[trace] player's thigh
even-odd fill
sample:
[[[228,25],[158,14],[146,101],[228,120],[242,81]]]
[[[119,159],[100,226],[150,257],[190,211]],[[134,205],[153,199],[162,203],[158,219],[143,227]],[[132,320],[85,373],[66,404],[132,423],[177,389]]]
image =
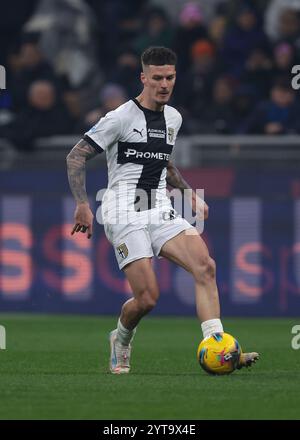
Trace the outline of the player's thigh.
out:
[[[133,223],[126,224],[106,225],[105,231],[107,237],[114,247],[115,254],[120,270],[122,270],[130,263],[145,258],[151,258],[153,254],[150,237],[146,227],[139,228]]]
[[[128,281],[133,291],[133,294],[136,299],[140,299],[141,297],[146,295],[151,297],[153,300],[157,300],[159,296],[159,289],[156,276],[152,264],[152,258],[142,258],[132,262],[125,266],[123,270]]]
[[[178,264],[190,272],[193,273],[199,269],[199,267],[204,266],[211,260],[208,249],[204,241],[199,234],[196,229],[192,228],[182,232],[166,242],[161,249],[160,255]]]

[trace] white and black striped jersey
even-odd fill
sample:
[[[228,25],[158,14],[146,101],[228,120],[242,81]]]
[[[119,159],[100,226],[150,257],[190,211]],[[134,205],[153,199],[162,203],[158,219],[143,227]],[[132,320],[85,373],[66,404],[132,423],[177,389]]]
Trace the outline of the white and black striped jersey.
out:
[[[124,210],[136,210],[137,195],[139,188],[147,192],[148,198],[147,206],[143,209],[149,209],[165,203],[169,206],[170,201],[166,194],[166,167],[182,122],[182,118],[179,112],[173,107],[165,105],[163,111],[153,111],[142,107],[137,100],[133,99],[126,102],[115,110],[108,113],[93,127],[84,135],[84,139],[99,152],[106,152],[108,171],[108,189],[113,190],[122,204]]]

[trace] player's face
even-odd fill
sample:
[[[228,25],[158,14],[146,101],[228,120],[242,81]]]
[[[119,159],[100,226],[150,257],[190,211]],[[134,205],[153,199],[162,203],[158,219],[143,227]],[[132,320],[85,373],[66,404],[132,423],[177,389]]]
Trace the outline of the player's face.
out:
[[[163,105],[167,103],[171,96],[175,83],[176,77],[176,73],[175,66],[171,65],[166,65],[160,66],[150,65],[145,67],[141,75],[141,79],[144,85],[144,91],[146,92],[149,99],[159,105]]]

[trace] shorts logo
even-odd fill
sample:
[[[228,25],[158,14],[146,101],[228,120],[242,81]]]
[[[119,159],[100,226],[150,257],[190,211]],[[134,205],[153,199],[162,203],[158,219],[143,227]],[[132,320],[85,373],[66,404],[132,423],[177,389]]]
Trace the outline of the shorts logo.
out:
[[[117,247],[117,251],[120,256],[124,259],[128,256],[128,249],[125,243],[121,244],[121,245]]]
[[[174,128],[170,127],[168,127],[168,139],[171,144],[174,140],[175,131]]]

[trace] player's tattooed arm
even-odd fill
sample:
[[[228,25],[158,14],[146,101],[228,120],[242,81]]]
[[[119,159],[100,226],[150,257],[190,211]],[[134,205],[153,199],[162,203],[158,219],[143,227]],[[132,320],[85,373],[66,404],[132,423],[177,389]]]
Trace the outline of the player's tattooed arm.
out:
[[[87,196],[85,179],[86,175],[86,168],[85,170],[86,161],[97,155],[97,151],[83,139],[76,144],[67,156],[67,166],[68,178],[71,190],[76,201],[77,205],[74,216],[75,222],[71,233],[72,235],[77,232],[87,232],[89,239],[92,235],[93,215],[89,207],[88,196]]]
[[[88,198],[86,190],[85,178],[86,174],[86,170],[85,166],[87,161],[97,155],[95,148],[88,144],[85,140],[81,139],[73,148],[70,152],[67,157],[67,164],[68,178],[71,190],[75,199],[77,203],[88,203]]]
[[[198,217],[202,219],[202,218],[207,219],[208,215],[209,208],[205,201],[199,198],[197,194],[183,178],[178,170],[169,159],[167,167],[167,174],[166,179],[168,184],[174,188],[179,189],[184,196],[188,198],[191,204],[193,211],[197,213]],[[184,191],[189,190],[191,191]]]

